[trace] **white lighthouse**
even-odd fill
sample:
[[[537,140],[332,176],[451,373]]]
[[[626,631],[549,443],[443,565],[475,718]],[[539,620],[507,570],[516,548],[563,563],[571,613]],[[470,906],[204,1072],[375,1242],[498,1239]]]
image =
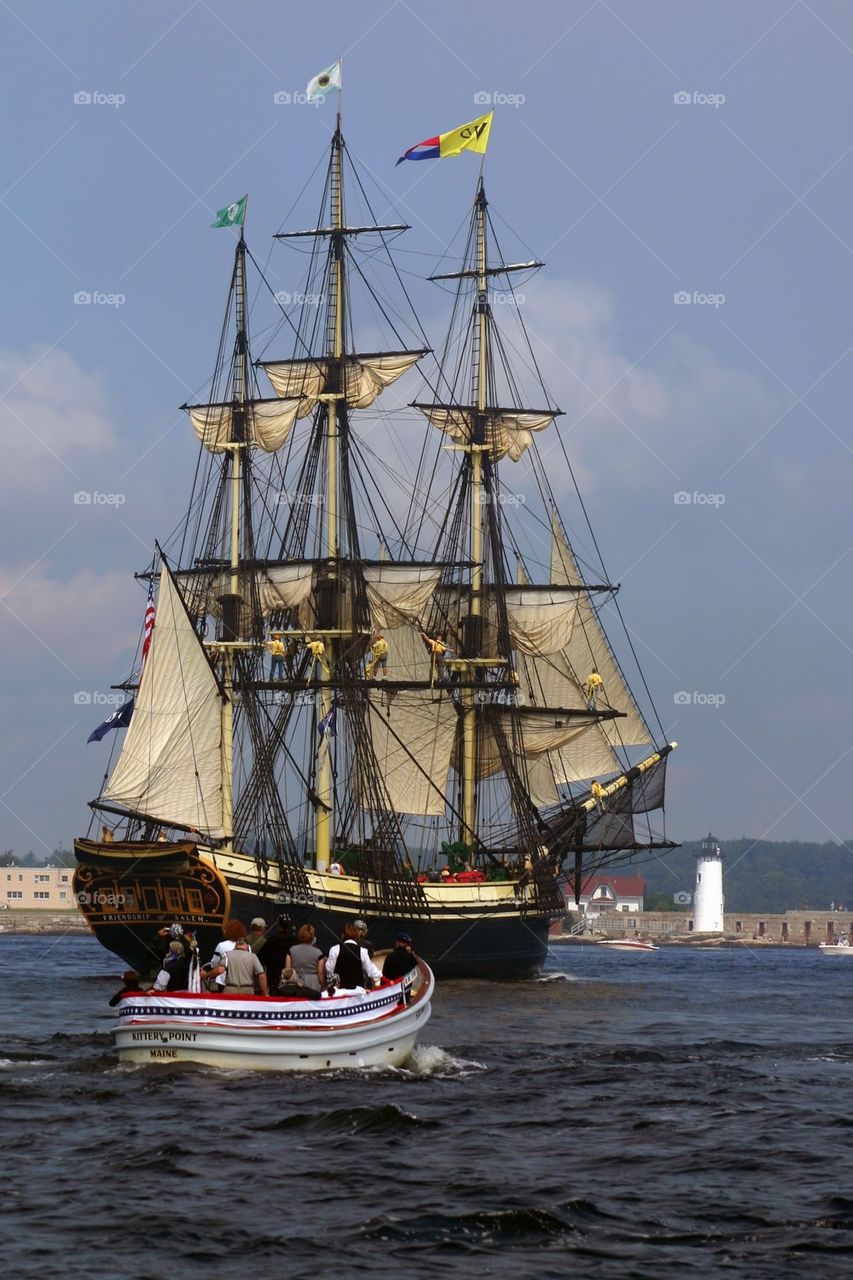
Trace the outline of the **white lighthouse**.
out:
[[[724,933],[723,856],[714,837],[710,834],[703,840],[697,858],[696,878],[692,929],[695,933]]]

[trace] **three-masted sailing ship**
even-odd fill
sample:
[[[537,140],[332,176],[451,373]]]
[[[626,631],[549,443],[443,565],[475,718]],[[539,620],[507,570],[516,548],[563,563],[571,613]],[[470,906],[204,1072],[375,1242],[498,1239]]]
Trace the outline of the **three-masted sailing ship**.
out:
[[[199,441],[199,460],[185,517],[141,576],[156,599],[153,627],[149,607],[144,658],[122,687],[136,701],[115,762],[92,806],[95,836],[75,840],[77,900],[102,944],[144,973],[156,962],[158,928],[182,920],[212,950],[228,917],[314,923],[321,943],[335,942],[344,923],[362,916],[378,948],[404,928],[438,976],[524,976],[543,963],[550,923],[564,913],[566,884],[578,893],[589,871],[669,843],[660,832],[668,743],[649,728],[601,624],[606,611],[619,621],[615,586],[573,549],[550,476],[566,457],[555,405],[547,394],[518,308],[505,308],[520,327],[519,359],[540,407],[528,408],[493,308],[493,293],[543,264],[502,262],[481,173],[459,268],[430,276],[453,296],[448,338],[435,356],[410,303],[394,247],[406,224],[378,224],[337,118],[316,227],[275,237],[304,252],[308,264],[296,306],[281,305],[258,360],[251,351],[248,316],[276,297],[240,230],[215,369],[205,401],[183,406]],[[384,409],[379,397],[420,365],[424,388],[409,408]],[[355,330],[385,333],[385,349],[363,350]],[[523,500],[507,486],[525,483]]]

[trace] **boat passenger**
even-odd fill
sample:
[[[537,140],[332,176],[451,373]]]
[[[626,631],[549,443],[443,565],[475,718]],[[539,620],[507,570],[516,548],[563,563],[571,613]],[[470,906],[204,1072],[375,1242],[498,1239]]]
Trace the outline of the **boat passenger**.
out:
[[[331,948],[326,964],[326,973],[327,981],[334,975],[338,980],[341,988],[347,989],[362,988],[366,989],[381,982],[382,975],[364,947],[359,944],[359,930],[355,924],[346,924],[344,932],[344,940]]]
[[[140,982],[140,976],[138,972],[134,970],[128,970],[122,975],[123,987],[110,999],[109,1003],[110,1007],[116,1007],[121,1000],[128,995],[141,993],[143,989]]]
[[[230,920],[223,928],[224,937],[215,950],[209,963],[201,968],[201,977],[203,981],[207,980],[207,990],[217,993],[223,993],[225,988],[225,960],[227,956],[234,947],[237,941],[246,937],[246,927],[238,920]]]
[[[267,935],[265,940],[257,952],[266,972],[270,991],[277,991],[286,959],[291,947],[297,942],[289,915],[283,913],[279,915],[275,926]]]
[[[364,920],[359,918],[354,921],[355,928],[358,930],[358,941],[360,946],[366,950],[372,960],[375,949],[373,942],[368,938],[368,925]],[[344,940],[342,935],[342,941]]]
[[[334,859],[330,864],[328,870],[329,874],[338,876],[344,874],[344,868],[340,861]]]
[[[403,977],[417,966],[418,961],[413,951],[413,941],[410,935],[404,931],[395,935],[394,944],[394,949],[387,955],[383,965],[383,977],[395,981]]]
[[[247,940],[252,951],[258,954],[266,936],[267,926],[265,921],[260,917],[256,917],[251,922],[249,931],[247,936]]]
[[[278,994],[308,998],[319,998],[325,985],[325,958],[322,952],[316,945],[316,934],[313,926],[307,924],[300,927],[297,933],[297,942],[290,948],[282,975],[282,981],[278,988]]]
[[[268,995],[267,978],[263,967],[257,955],[250,949],[247,938],[243,936],[225,956],[224,973],[225,981],[224,985],[225,995],[255,994],[255,983],[256,979],[262,995]]]
[[[156,991],[184,991],[188,989],[188,982],[190,959],[189,951],[182,942],[172,940],[169,945],[168,951],[151,990]]]

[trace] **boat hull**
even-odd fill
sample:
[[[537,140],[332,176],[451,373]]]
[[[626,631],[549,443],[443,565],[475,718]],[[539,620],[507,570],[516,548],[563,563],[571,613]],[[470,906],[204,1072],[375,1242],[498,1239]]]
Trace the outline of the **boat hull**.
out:
[[[853,958],[853,946],[847,945],[831,944],[821,943],[818,948],[822,955],[837,957],[848,957]]]
[[[119,1003],[119,1024],[113,1033],[120,1062],[152,1066],[187,1062],[222,1068],[273,1071],[317,1071],[403,1065],[410,1057],[418,1037],[430,1018],[434,977],[422,962],[410,981],[356,995],[342,994],[316,1001],[278,999],[274,997],[198,995],[179,993],[131,995]],[[411,987],[411,1003],[404,1003],[403,988]]]
[[[661,948],[651,943],[636,941],[606,940],[600,940],[597,945],[613,951],[637,953],[644,953],[656,951]]]
[[[193,845],[175,845],[161,851],[157,845],[125,855],[135,846],[99,846],[94,842],[76,841],[78,864],[74,885],[80,905],[99,941],[127,964],[145,975],[158,967],[162,946],[156,932],[166,923],[179,919],[195,930],[203,960],[210,956],[221,938],[224,919],[235,917],[247,924],[258,915],[271,924],[285,911],[295,927],[309,922],[317,931],[319,945],[327,949],[339,940],[343,925],[361,915],[368,924],[370,940],[378,950],[392,945],[397,931],[410,932],[416,949],[440,979],[473,978],[512,980],[536,974],[546,959],[551,916],[528,908],[523,887],[513,881],[423,886],[428,912],[421,914],[380,914],[366,906],[361,880],[308,870],[306,893],[282,892],[276,867],[271,865],[265,882],[259,882],[255,860],[235,852],[224,855],[193,852]],[[198,885],[207,889],[207,909],[201,910]]]

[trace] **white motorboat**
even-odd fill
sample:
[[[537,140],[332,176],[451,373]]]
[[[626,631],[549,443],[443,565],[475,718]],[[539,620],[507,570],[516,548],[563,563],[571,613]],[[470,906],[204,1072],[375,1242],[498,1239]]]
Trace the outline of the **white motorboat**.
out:
[[[119,1023],[114,1032],[119,1061],[139,1064],[193,1062],[222,1068],[314,1071],[405,1064],[430,1016],[434,977],[428,966],[420,960],[417,968],[403,978],[370,991],[342,991],[317,999],[178,992],[132,993],[118,1003]]]
[[[830,956],[853,957],[853,947],[849,943],[847,936],[843,935],[832,942],[820,943],[818,949],[822,954]]]
[[[640,953],[659,950],[660,948],[651,942],[639,939],[601,939],[597,945],[608,948],[615,951],[620,951]]]

